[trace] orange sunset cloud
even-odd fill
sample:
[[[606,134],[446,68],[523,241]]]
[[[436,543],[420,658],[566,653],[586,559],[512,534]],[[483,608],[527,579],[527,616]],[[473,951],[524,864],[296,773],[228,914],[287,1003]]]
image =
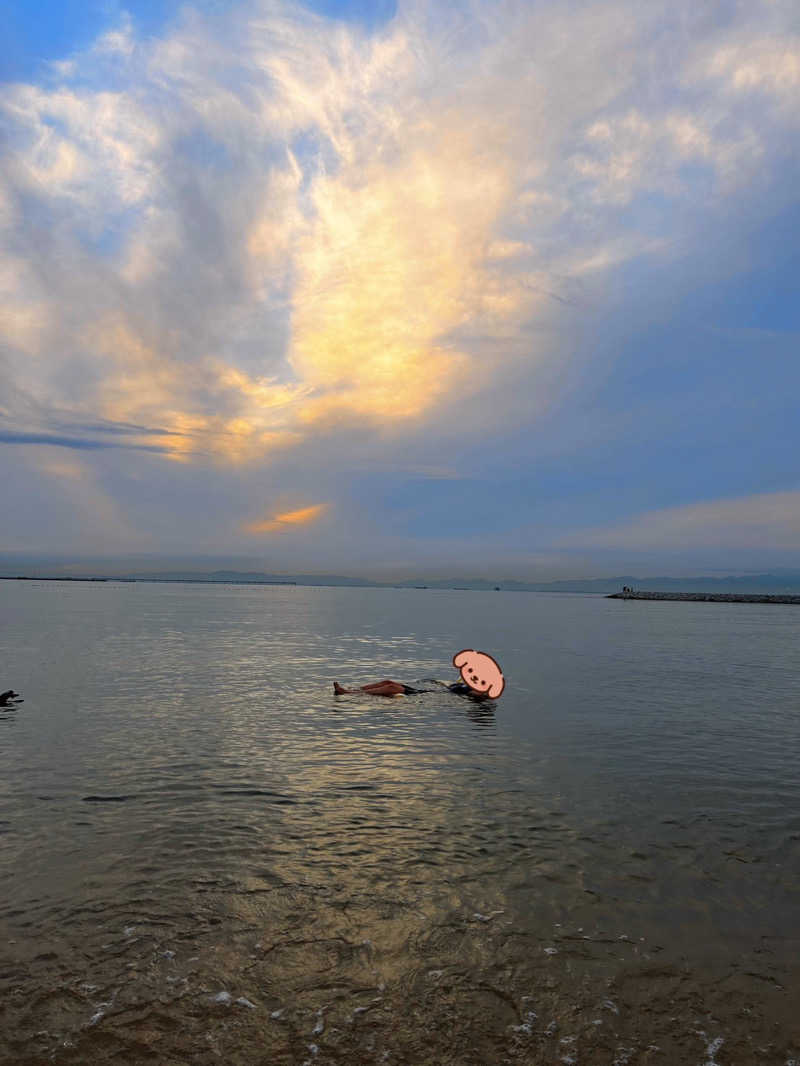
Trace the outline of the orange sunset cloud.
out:
[[[328,504],[322,503],[254,521],[243,526],[245,532],[253,534],[278,531],[295,526],[304,526],[312,523],[319,519],[329,508]]]

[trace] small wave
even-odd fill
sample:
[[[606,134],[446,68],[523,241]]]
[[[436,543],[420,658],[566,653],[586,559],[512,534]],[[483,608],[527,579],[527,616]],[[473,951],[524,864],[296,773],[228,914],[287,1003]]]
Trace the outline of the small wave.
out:
[[[130,795],[125,795],[117,796],[113,795],[109,796],[90,795],[82,798],[83,802],[124,802],[133,799],[137,797]]]
[[[272,803],[280,805],[296,805],[298,801],[288,796],[268,790],[243,788],[239,789],[222,788],[214,785],[215,790],[221,795],[226,796],[262,796],[268,798]]]

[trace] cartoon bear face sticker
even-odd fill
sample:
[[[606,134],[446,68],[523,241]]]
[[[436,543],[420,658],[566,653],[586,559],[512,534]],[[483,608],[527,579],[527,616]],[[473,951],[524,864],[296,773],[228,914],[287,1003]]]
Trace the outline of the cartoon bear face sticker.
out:
[[[465,649],[456,654],[453,658],[453,665],[460,670],[461,676],[464,682],[477,692],[485,694],[492,698],[498,698],[502,693],[505,687],[505,682],[501,669],[492,656],[472,649]]]

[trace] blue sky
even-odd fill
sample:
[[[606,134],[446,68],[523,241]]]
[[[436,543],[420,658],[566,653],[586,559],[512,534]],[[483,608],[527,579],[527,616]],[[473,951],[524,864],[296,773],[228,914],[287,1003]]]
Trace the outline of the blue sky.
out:
[[[734,4],[540,3],[204,2],[17,5],[0,16],[6,47],[0,70],[0,376],[0,455],[7,505],[0,553],[32,551],[99,558],[138,554],[246,559],[269,569],[400,575],[466,573],[537,579],[639,572],[684,574],[800,566],[798,233],[800,229],[800,23],[789,0]]]
[[[0,56],[0,77],[4,82],[40,78],[47,63],[60,60],[77,51],[88,49],[99,36],[117,27],[127,12],[138,34],[145,37],[166,33],[179,17],[184,0],[133,0],[124,4],[118,0],[48,0],[35,4],[15,2],[0,7],[0,35],[5,43]],[[303,8],[328,18],[362,26],[373,32],[392,19],[397,9],[393,0],[376,0],[370,3],[359,0],[307,0]],[[190,6],[201,12],[221,14],[233,6],[223,0],[198,0]]]

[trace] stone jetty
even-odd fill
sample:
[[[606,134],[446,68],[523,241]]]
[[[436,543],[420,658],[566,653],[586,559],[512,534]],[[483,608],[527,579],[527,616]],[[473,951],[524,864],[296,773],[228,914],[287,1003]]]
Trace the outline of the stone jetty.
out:
[[[630,600],[647,600],[670,601],[753,603],[765,604],[769,603],[782,604],[800,604],[800,595],[784,595],[721,593],[654,592],[647,591],[629,590],[608,595],[606,598]]]

